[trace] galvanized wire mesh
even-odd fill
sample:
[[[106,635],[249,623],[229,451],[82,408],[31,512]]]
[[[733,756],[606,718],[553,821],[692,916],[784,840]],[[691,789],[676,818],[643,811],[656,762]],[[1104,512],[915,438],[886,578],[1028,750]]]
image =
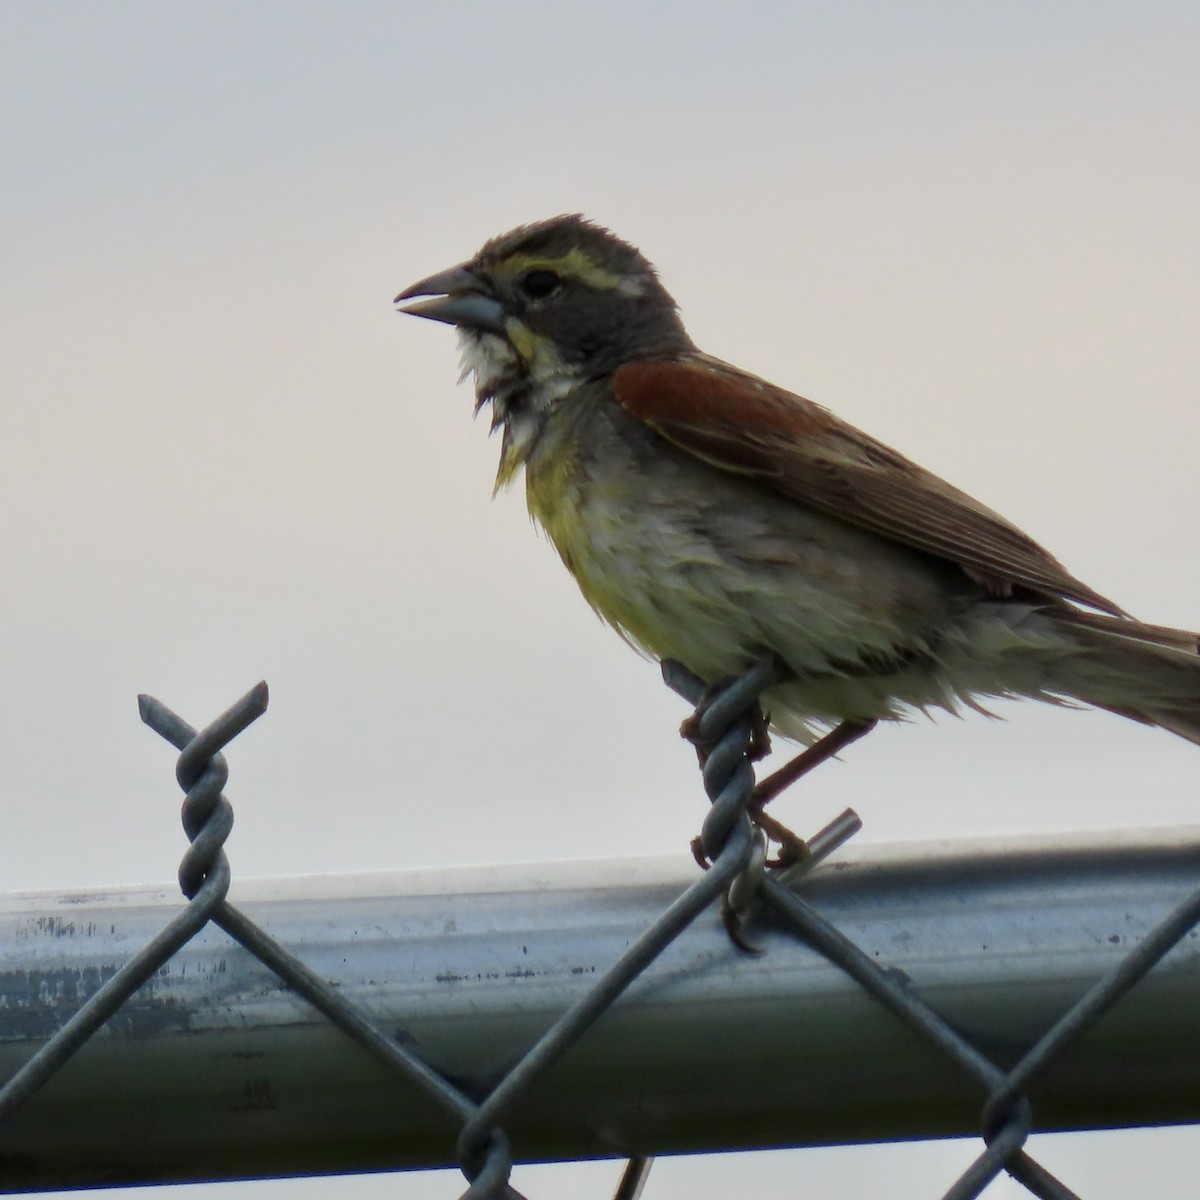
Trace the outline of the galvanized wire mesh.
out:
[[[862,951],[793,889],[796,877],[842,843],[858,826],[848,812],[811,840],[804,861],[783,871],[767,867],[762,840],[746,815],[755,786],[753,763],[762,751],[757,697],[775,676],[776,664],[766,660],[712,697],[702,681],[672,663],[663,668],[668,685],[699,708],[687,728],[702,755],[704,787],[711,803],[698,843],[709,866],[644,932],[593,987],[556,1019],[482,1101],[477,1101],[382,1029],[371,1017],[227,901],[230,873],[223,847],[232,827],[232,810],[222,792],[229,773],[221,750],[267,709],[267,686],[260,683],[199,733],[156,699],[140,697],[141,719],[180,751],[175,774],[184,793],[183,822],[190,844],[178,874],[188,906],[99,988],[0,1090],[0,1119],[6,1118],[57,1072],[148,979],[210,921],[225,931],[377,1060],[427,1095],[460,1126],[457,1153],[471,1200],[520,1196],[508,1181],[515,1154],[503,1127],[545,1070],[582,1038],[638,977],[699,915],[720,902],[732,935],[741,942],[741,923],[749,912],[764,904],[803,939],[980,1085],[983,1151],[945,1194],[946,1200],[969,1200],[1005,1170],[1037,1197],[1064,1200],[1076,1194],[1037,1163],[1023,1148],[1035,1123],[1028,1091],[1075,1041],[1113,1006],[1200,920],[1200,887],[1148,934],[1112,971],[1086,991],[1008,1071],[994,1064],[924,1001],[911,984]],[[636,1200],[645,1184],[651,1158],[632,1157],[616,1193],[618,1200]]]

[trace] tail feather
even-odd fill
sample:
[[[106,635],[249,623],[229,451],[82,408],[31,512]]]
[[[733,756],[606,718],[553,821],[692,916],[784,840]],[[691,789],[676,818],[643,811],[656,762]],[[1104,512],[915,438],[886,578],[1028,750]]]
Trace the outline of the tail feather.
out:
[[[1200,746],[1200,634],[1142,623],[1131,618],[1065,609],[1054,612],[1054,623],[1080,645],[1084,655],[1074,660],[1070,693],[1081,701],[1150,725],[1156,725]]]

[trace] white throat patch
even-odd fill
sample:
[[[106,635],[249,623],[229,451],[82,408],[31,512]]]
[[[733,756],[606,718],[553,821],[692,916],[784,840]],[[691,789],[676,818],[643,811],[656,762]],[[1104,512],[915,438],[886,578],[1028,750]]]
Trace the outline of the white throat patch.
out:
[[[520,370],[519,360],[513,347],[503,338],[498,335],[459,328],[458,332],[461,372],[459,382],[464,382],[470,376],[474,376],[476,394],[481,403],[509,388],[514,377]]]
[[[521,407],[536,413],[544,411],[578,385],[582,379],[580,369],[564,363],[547,343],[539,343],[535,353],[528,359],[522,357],[509,340],[494,334],[459,329],[461,381],[473,374],[477,400],[481,405],[490,400],[495,405],[498,420],[504,420],[510,409]]]
[[[517,469],[525,463],[542,428],[544,418],[553,405],[574,389],[583,379],[578,368],[565,365],[548,344],[539,343],[530,359],[523,358],[508,339],[491,333],[459,329],[462,372],[460,381],[474,375],[477,411],[489,402],[492,407],[492,429],[503,428],[503,443],[496,489],[510,481]]]

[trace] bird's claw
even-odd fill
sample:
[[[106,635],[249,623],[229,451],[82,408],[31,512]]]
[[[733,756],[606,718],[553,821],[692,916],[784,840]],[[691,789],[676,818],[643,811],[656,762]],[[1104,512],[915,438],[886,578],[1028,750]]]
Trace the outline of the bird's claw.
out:
[[[744,922],[741,914],[727,900],[722,906],[722,922],[727,935],[736,948],[744,953],[757,957],[763,955],[765,951],[748,940],[743,932]]]
[[[760,809],[751,809],[749,815],[751,820],[771,842],[776,843],[780,848],[778,855],[765,863],[768,868],[787,868],[805,860],[811,854],[806,841],[780,822],[768,816]]]
[[[707,761],[709,748],[701,730],[701,723],[705,713],[714,700],[725,690],[732,680],[726,679],[714,684],[709,685],[692,712],[684,719],[679,728],[680,737],[692,744],[696,752],[699,766],[702,770]]]
[[[751,732],[747,747],[747,758],[752,762],[757,762],[765,758],[770,754],[772,747],[769,731],[770,716],[757,704],[755,710],[751,715]]]

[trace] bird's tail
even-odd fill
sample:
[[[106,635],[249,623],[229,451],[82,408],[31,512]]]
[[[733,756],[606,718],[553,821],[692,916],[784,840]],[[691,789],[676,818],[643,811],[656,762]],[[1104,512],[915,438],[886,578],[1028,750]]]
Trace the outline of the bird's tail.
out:
[[[1058,630],[1078,645],[1083,653],[1071,658],[1069,692],[1074,698],[1147,724],[1157,725],[1200,746],[1200,634],[1144,624],[1133,619],[1065,609],[1048,614]]]

